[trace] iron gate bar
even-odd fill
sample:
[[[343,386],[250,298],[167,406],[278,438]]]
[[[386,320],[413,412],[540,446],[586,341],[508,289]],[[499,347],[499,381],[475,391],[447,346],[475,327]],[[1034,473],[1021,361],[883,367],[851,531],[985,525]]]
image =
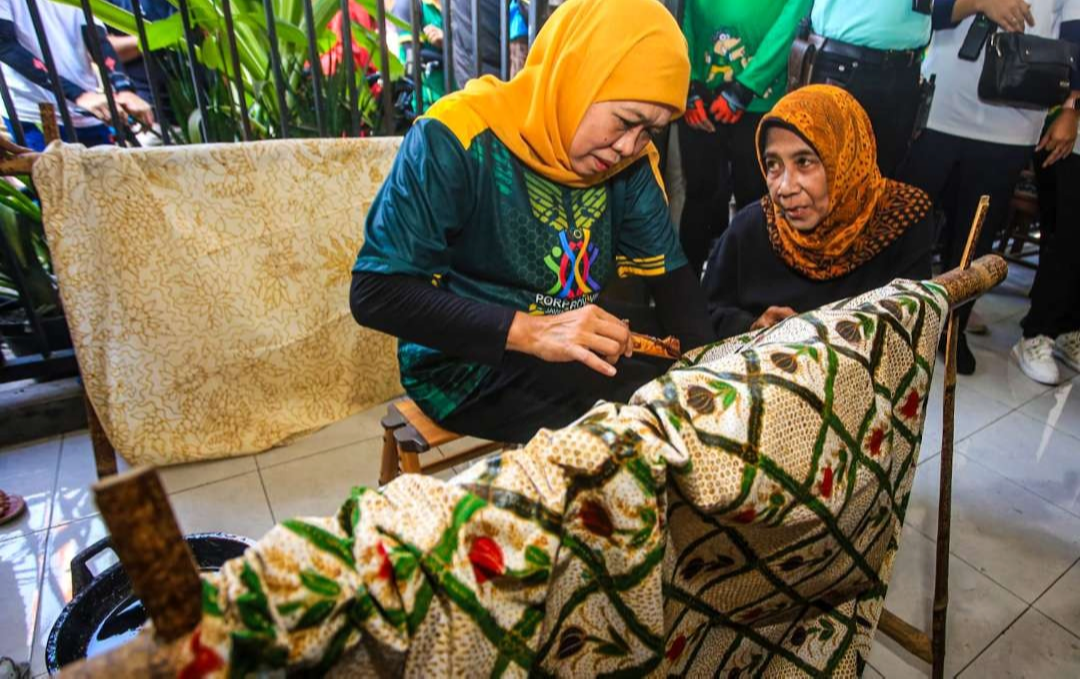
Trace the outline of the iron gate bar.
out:
[[[381,126],[384,134],[392,134],[394,127],[394,116],[393,87],[390,75],[389,58],[386,33],[387,27],[385,0],[376,0],[380,61],[380,73],[383,84],[381,93],[383,112]]]
[[[0,67],[0,94],[12,128],[15,143],[24,148],[26,144],[24,131],[15,109],[15,106],[3,74],[3,69]]]
[[[126,118],[121,118],[116,103],[111,82],[108,76],[109,70],[104,60],[100,37],[97,31],[97,24],[88,0],[81,0],[82,11],[85,18],[84,34],[88,41],[91,57],[98,69],[99,76],[106,99],[113,128],[115,132],[117,144],[124,147],[129,146],[129,131]]]
[[[455,89],[455,84],[453,58],[453,48],[452,9],[448,2],[443,14],[443,33],[444,86],[446,94],[452,93]]]
[[[470,15],[472,35],[471,44],[473,50],[472,71],[472,78],[479,78],[482,74],[482,62],[480,50],[479,25],[479,0],[470,0]]]
[[[196,58],[195,49],[195,36],[191,24],[188,0],[176,0],[180,12],[189,63],[189,70],[194,90],[197,106],[200,113],[200,127],[203,144],[212,141],[209,136],[209,117],[205,93],[202,88],[202,81],[200,74],[199,63]]]
[[[245,90],[237,44],[237,39],[230,0],[222,0],[222,8],[224,16],[226,29],[229,38],[228,46],[230,54],[230,60],[234,74],[233,79],[239,101],[241,120],[241,135],[243,141],[249,141],[252,137]]]
[[[500,36],[500,79],[507,82],[510,78],[510,54],[509,31],[509,0],[500,0],[500,12],[499,16]]]
[[[313,13],[312,0],[303,0],[303,5],[309,51],[308,57],[310,62],[317,129],[320,137],[327,137],[327,132],[323,109],[324,103],[322,97],[322,76],[317,44],[317,36],[315,30]]]
[[[355,65],[352,48],[352,24],[348,0],[341,0],[340,5],[342,17],[341,35],[342,61],[338,68],[345,66],[349,117],[349,135],[354,136],[359,136],[358,90]]]
[[[65,132],[66,141],[73,143],[77,141],[76,132],[60,82],[59,75],[44,28],[36,0],[26,0],[45,66],[50,78],[53,94],[60,112]]]
[[[269,43],[272,73],[274,78],[279,118],[280,138],[289,138],[288,117],[288,112],[286,100],[286,87],[283,76],[281,60],[276,28],[276,19],[273,7],[273,0],[263,0],[263,4]]]
[[[416,106],[415,112],[417,116],[422,115],[424,110],[424,102],[422,82],[423,76],[423,70],[421,54],[422,50],[420,39],[423,8],[420,0],[411,0],[411,15],[412,19],[411,26],[413,75],[414,87],[414,99]]]
[[[150,50],[140,0],[132,0],[132,8],[136,23],[140,49],[152,98],[152,103],[161,133],[162,140],[165,145],[170,145],[171,140],[168,130],[169,126],[162,103],[162,94],[159,85],[153,75],[152,62],[155,58]]]

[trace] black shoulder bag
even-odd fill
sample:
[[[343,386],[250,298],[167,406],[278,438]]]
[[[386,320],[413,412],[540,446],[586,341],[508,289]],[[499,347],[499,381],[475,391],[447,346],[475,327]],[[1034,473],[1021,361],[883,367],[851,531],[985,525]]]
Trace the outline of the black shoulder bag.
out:
[[[1025,108],[1048,109],[1063,103],[1070,96],[1070,72],[1077,67],[1077,54],[1074,46],[1065,41],[1045,38],[1019,33],[993,32],[986,46],[984,63],[978,86],[978,96],[984,101]]]

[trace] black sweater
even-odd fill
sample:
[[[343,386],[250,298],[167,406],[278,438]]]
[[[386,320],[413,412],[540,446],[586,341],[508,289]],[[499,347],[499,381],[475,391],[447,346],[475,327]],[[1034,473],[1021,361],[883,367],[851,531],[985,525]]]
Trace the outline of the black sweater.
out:
[[[747,332],[754,321],[771,306],[788,306],[800,313],[886,285],[895,278],[924,279],[931,276],[932,215],[914,225],[870,261],[846,275],[826,282],[813,280],[788,267],[773,249],[768,236],[764,211],[760,203],[753,203],[740,211],[710,256],[703,282],[713,329],[718,337],[725,338]]]

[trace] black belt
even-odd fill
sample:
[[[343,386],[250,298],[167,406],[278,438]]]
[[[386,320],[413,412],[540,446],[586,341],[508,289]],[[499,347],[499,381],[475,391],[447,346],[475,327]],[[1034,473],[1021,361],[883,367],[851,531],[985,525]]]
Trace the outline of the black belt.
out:
[[[884,50],[854,45],[840,41],[826,38],[824,43],[818,52],[848,58],[861,63],[885,69],[890,68],[909,68],[922,62],[923,48],[908,50]]]

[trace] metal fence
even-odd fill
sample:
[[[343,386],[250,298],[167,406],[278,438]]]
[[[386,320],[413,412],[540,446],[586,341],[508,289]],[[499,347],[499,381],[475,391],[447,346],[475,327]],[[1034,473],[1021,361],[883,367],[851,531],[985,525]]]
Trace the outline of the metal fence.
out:
[[[358,26],[351,17],[349,0],[170,0],[177,8],[176,17],[152,23],[145,20],[141,0],[129,0],[133,11],[129,13],[99,0],[55,0],[80,7],[90,27],[99,16],[108,26],[138,37],[145,79],[149,86],[161,143],[221,142],[303,136],[353,136],[397,133],[430,102],[409,94],[423,92],[426,75],[423,60],[432,50],[412,49],[407,70],[388,47],[388,27],[391,23],[416,46],[421,44],[423,33],[423,1],[409,0],[412,20],[407,23],[388,13],[387,0],[361,0],[356,4],[374,13],[375,26]],[[444,38],[440,56],[444,91],[453,91],[454,12],[448,3],[442,12]],[[137,145],[131,123],[109,87],[105,87],[110,123],[120,146]],[[54,54],[41,19],[39,3],[54,0],[20,0],[27,3],[46,72],[56,74]],[[509,0],[499,3],[499,76],[510,77]],[[75,142],[72,114],[74,103],[66,100],[59,79],[50,77],[65,142]],[[480,0],[470,0],[470,45],[474,54],[473,73],[481,73]],[[340,11],[340,59],[331,53],[331,72],[324,71],[327,20]],[[529,45],[549,12],[548,0],[532,0],[522,5],[528,16]],[[23,130],[6,83],[0,77],[0,88],[15,142],[24,142]],[[106,62],[98,33],[87,30],[87,48],[100,74],[106,73]],[[369,52],[369,72],[360,72],[352,55],[357,45]],[[157,24],[168,25],[176,34],[168,41]]]
[[[244,141],[275,138],[358,136],[401,133],[432,102],[424,98],[425,80],[436,76],[428,66],[441,60],[443,91],[454,91],[454,5],[445,0],[441,9],[443,40],[441,51],[420,49],[424,27],[423,0],[409,0],[409,23],[389,14],[386,0],[354,0],[374,23],[357,25],[350,11],[350,0],[169,0],[177,11],[166,19],[146,21],[141,0],[130,0],[131,13],[101,0],[15,0],[26,2],[46,72],[56,75],[56,63],[38,3],[54,1],[80,8],[89,27],[100,17],[110,27],[137,38],[161,144]],[[0,382],[75,373],[75,364],[62,314],[59,329],[45,327],[55,320],[44,316],[27,280],[26,256],[39,256],[39,268],[51,276],[38,210],[36,224],[31,209],[14,228],[0,229],[0,294],[0,319],[20,308],[22,356],[5,361],[0,353]],[[88,51],[101,77],[117,145],[139,146],[133,125],[109,87],[104,49],[96,30],[86,31]],[[55,137],[58,122],[64,142],[76,142],[72,103],[66,99],[59,79],[49,78],[57,110],[42,116],[42,128]],[[498,3],[498,75],[505,80],[511,76],[511,31],[510,0],[483,0]],[[467,44],[473,53],[472,74],[482,73],[481,0],[468,0]],[[521,0],[529,46],[558,0]],[[25,145],[24,127],[0,68],[0,92],[14,143]],[[411,41],[410,57],[404,65],[390,50],[387,28],[391,23]],[[40,232],[40,252],[27,254],[27,229]],[[334,45],[327,26],[340,15],[339,43]],[[682,0],[666,0],[676,17],[681,16]],[[359,65],[353,55],[357,46],[367,51],[368,58]],[[27,187],[22,193],[34,202],[29,177],[21,177]],[[16,345],[9,331],[5,340],[10,349]]]

